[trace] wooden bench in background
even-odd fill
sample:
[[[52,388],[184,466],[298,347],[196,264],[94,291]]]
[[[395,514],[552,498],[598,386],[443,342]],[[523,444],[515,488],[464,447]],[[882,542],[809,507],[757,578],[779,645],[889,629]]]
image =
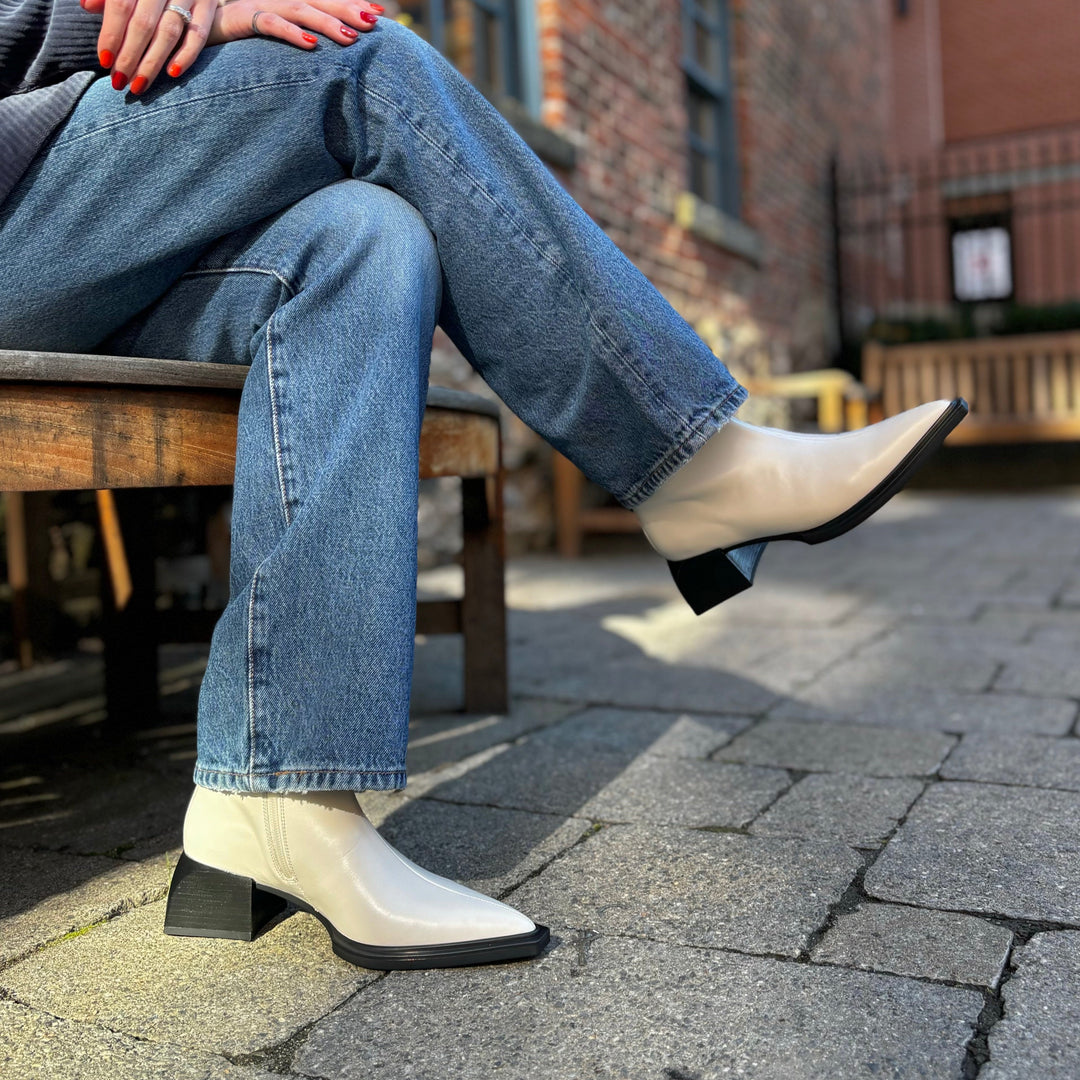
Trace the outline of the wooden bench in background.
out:
[[[110,588],[102,587],[107,725],[113,732],[126,732],[150,722],[157,710],[158,680],[157,646],[161,641],[206,640],[156,610],[150,492],[113,490],[233,484],[238,410],[248,366],[165,360],[0,350],[0,490],[5,493],[9,574],[17,639],[24,664],[30,658],[26,638],[27,542],[21,492],[96,489]],[[464,594],[461,600],[425,600],[416,607],[418,634],[462,633],[465,639],[465,710],[503,712],[508,704],[504,577],[501,440],[497,405],[473,394],[431,387],[420,440],[420,477],[462,477]]]
[[[926,401],[963,396],[971,408],[970,416],[952,432],[947,441],[950,445],[1080,440],[1080,331],[886,346],[871,341],[863,347],[863,382],[868,393],[877,397],[881,416],[891,416]]]

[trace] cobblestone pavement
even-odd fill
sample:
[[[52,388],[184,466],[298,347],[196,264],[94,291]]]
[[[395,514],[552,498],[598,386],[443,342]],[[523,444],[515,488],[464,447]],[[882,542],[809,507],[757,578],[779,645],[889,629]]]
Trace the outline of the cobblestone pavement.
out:
[[[504,899],[552,928],[552,947],[536,962],[449,971],[372,973],[335,959],[320,925],[302,913],[283,919],[252,943],[164,937],[163,901],[190,783],[199,656],[169,653],[170,723],[146,735],[131,761],[71,748],[100,705],[77,662],[58,672],[5,676],[0,691],[45,699],[48,678],[62,674],[85,698],[66,710],[67,735],[13,742],[20,720],[0,711],[7,755],[0,766],[0,1076],[27,1077],[177,1078],[594,1078],[949,1078],[1075,1080],[1080,1070],[1080,491],[1025,496],[906,494],[854,533],[823,547],[773,546],[752,590],[699,619],[677,599],[661,561],[638,548],[575,562],[529,556],[510,565],[513,709],[505,716],[461,716],[458,642],[439,638],[419,643],[408,791],[363,799],[385,836],[416,862]],[[425,585],[453,588],[453,572],[434,572]]]

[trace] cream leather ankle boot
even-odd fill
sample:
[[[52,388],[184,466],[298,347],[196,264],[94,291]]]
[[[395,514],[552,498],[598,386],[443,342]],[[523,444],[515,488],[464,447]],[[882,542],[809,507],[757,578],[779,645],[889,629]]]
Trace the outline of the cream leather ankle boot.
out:
[[[224,793],[196,787],[184,821],[184,852],[172,878],[164,931],[176,935],[250,939],[289,903],[318,917],[330,934],[334,953],[351,963],[378,970],[456,966],[534,957],[544,950],[550,933],[507,905],[420,868],[391,847],[370,823],[351,792],[264,794]]]
[[[928,403],[863,429],[835,435],[799,434],[729,421],[686,463],[635,510],[651,546],[666,558],[682,595],[698,615],[749,586],[766,543],[776,540],[797,540],[814,544],[836,537],[858,525],[895,495],[968,412],[966,401],[960,399]]]

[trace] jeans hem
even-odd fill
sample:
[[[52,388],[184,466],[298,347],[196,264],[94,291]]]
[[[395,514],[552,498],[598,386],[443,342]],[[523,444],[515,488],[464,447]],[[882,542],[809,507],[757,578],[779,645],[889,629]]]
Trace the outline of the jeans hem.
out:
[[[274,793],[321,791],[386,791],[401,790],[406,787],[407,775],[405,769],[385,770],[301,769],[259,773],[222,770],[197,766],[193,777],[195,785],[217,791],[267,794]]]
[[[626,495],[617,495],[618,501],[627,508],[634,509],[655,492],[662,482],[678,471],[711,436],[733,417],[748,395],[747,390],[737,383],[732,390],[698,420],[690,425],[687,434],[666,453]]]

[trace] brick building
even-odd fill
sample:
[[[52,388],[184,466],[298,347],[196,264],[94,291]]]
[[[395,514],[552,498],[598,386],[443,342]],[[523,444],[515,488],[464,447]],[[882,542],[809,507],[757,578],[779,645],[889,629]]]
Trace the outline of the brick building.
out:
[[[1080,5],[1071,0],[891,0],[891,148],[884,160],[866,161],[842,176],[844,323],[854,346],[867,333],[885,337],[962,335],[1080,325],[1080,69],[1074,60],[1080,40]]]
[[[436,44],[488,93],[592,217],[720,354],[738,364],[764,343],[773,369],[815,367],[830,362],[836,343],[831,270],[832,246],[828,172],[832,152],[880,156],[888,147],[891,105],[888,80],[890,8],[883,0],[502,0],[401,0],[400,15]],[[509,422],[512,479],[509,502],[511,533],[545,542],[551,527],[543,447]],[[433,363],[433,380],[479,388],[440,340]],[[427,504],[421,515],[422,534],[435,544],[444,519]]]

